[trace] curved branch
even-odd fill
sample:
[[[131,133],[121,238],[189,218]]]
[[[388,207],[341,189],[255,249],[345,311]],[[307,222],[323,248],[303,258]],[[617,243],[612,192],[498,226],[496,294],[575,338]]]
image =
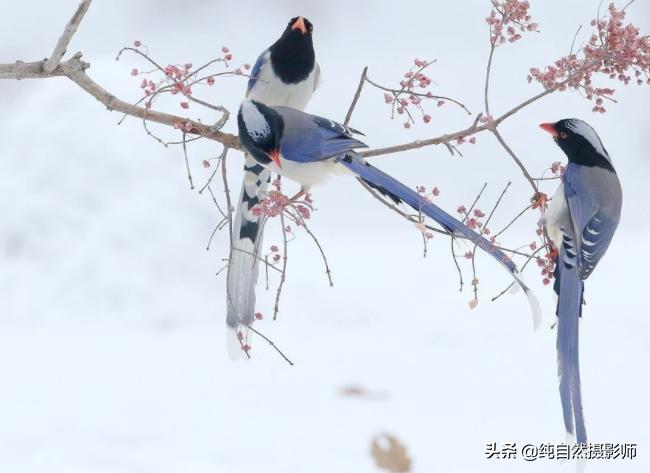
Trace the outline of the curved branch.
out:
[[[206,125],[190,119],[133,105],[117,98],[91,79],[85,72],[90,66],[88,63],[81,61],[81,53],[77,53],[70,59],[61,63],[51,72],[44,71],[45,61],[27,63],[19,61],[13,64],[0,64],[0,79],[33,79],[57,77],[65,77],[71,80],[101,103],[110,111],[118,111],[127,115],[170,126],[180,123],[191,123],[191,129],[187,131],[188,134],[199,135],[218,142],[229,148],[240,150],[242,149],[237,136],[216,130],[212,126]]]

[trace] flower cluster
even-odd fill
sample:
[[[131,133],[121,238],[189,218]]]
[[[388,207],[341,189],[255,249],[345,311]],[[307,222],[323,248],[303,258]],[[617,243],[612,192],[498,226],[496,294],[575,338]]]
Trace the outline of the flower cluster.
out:
[[[258,217],[263,216],[270,218],[279,216],[287,206],[291,204],[291,200],[281,192],[277,191],[270,191],[265,198],[252,208],[252,214]]]
[[[490,14],[486,19],[486,21],[490,27],[490,32],[491,44],[495,47],[503,44],[507,41],[513,43],[519,40],[524,32],[537,31],[538,24],[531,21],[531,17],[528,11],[530,6],[528,1],[512,0],[492,0],[493,7]]]
[[[411,110],[415,109],[421,116],[424,123],[430,123],[432,119],[431,115],[424,110],[423,103],[427,100],[435,101],[437,107],[441,107],[446,103],[444,99],[434,96],[431,91],[424,92],[430,85],[433,81],[423,71],[433,63],[425,60],[415,59],[414,64],[408,71],[404,73],[403,78],[400,82],[400,88],[387,90],[384,94],[384,99],[385,103],[391,105],[393,114],[406,115],[407,118],[403,125],[408,129],[415,123],[415,119]]]
[[[557,257],[557,252],[554,250],[547,253],[546,255],[536,258],[536,263],[540,269],[540,273],[542,277],[542,281],[544,285],[549,285],[554,276],[555,265]]]
[[[543,69],[531,68],[528,77],[529,82],[536,81],[546,89],[556,89],[563,90],[572,89],[581,91],[586,98],[594,102],[593,111],[602,113],[606,111],[602,100],[611,98],[615,91],[610,88],[601,88],[593,86],[593,75],[601,74],[613,80],[617,80],[628,86],[633,80],[639,85],[650,82],[650,38],[640,36],[639,29],[630,23],[624,24],[625,14],[624,9],[618,9],[612,2],[608,9],[608,18],[592,20],[591,24],[595,29],[587,45],[576,54],[572,54],[563,57]]]
[[[290,199],[279,190],[269,191],[265,198],[252,208],[252,212],[254,216],[271,218],[276,217],[286,211],[287,217],[299,226],[306,220],[310,219],[313,202],[309,194],[305,194],[299,199]],[[280,181],[276,180],[273,184],[277,189],[280,189]],[[290,227],[286,227],[285,232],[291,232]]]
[[[152,102],[159,94],[164,93],[183,97],[179,102],[179,106],[184,109],[189,109],[194,86],[201,85],[213,86],[215,82],[215,77],[227,75],[243,75],[245,71],[250,70],[250,64],[245,64],[233,70],[209,74],[205,72],[208,67],[214,63],[221,62],[228,68],[233,56],[229,49],[224,46],[219,57],[200,67],[194,68],[192,62],[186,62],[182,64],[169,64],[163,68],[149,58],[148,51],[139,39],[133,42],[134,48],[126,48],[122,49],[134,51],[149,61],[155,67],[149,71],[141,71],[135,67],[129,72],[133,76],[146,76],[138,84],[144,94],[145,108],[151,108]],[[187,131],[180,123],[176,128]],[[153,75],[157,73],[161,75],[157,78]]]
[[[461,216],[463,222],[471,229],[477,231],[482,235],[490,235],[490,229],[484,226],[484,224],[482,220],[486,215],[482,210],[478,208],[468,211],[464,205],[460,205],[457,209],[457,213]]]
[[[422,185],[418,185],[417,187],[416,185],[416,192],[422,196],[427,202],[431,202],[433,197],[436,197],[440,195],[440,191],[438,187],[434,186],[428,193],[426,187]]]
[[[550,170],[554,176],[559,177],[560,177],[564,174],[565,168],[560,161],[554,161],[551,165]]]
[[[279,253],[279,249],[277,245],[273,244],[275,245],[271,245],[270,249],[270,253],[268,256],[272,257],[271,258],[272,263],[277,263],[281,258],[281,254]]]

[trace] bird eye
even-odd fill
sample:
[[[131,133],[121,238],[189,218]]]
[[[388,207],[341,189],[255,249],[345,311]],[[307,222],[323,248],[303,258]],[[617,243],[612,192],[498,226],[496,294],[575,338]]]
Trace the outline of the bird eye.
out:
[[[560,132],[560,136],[562,139],[566,139],[568,135],[567,134],[566,132],[562,131]]]

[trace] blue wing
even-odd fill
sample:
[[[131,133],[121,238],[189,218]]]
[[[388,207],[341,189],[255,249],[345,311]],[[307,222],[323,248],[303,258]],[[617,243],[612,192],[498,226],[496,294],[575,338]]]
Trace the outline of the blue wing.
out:
[[[603,204],[603,200],[610,201],[620,196],[620,189],[612,184],[618,184],[618,179],[612,174],[606,174],[602,170],[569,164],[563,177],[565,196],[573,224],[573,232],[575,236],[579,271],[582,278],[586,279],[591,273],[608,248],[617,227],[620,214],[620,208],[613,214]],[[607,179],[602,183],[596,181]]]
[[[251,76],[248,82],[247,90],[247,94],[249,93],[256,83],[259,76],[261,72],[263,66],[266,62],[266,55],[268,50],[264,50],[258,58],[251,71]]]
[[[283,117],[284,125],[280,149],[282,156],[287,160],[304,163],[321,160],[337,156],[353,149],[367,147],[364,143],[356,139],[352,135],[358,133],[357,131],[322,117],[312,115],[287,107],[272,107]]]

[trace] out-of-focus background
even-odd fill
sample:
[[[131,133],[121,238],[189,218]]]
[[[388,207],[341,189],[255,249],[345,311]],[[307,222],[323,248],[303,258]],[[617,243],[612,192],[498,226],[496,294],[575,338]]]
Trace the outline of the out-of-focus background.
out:
[[[334,289],[327,286],[318,252],[303,233],[290,244],[289,272],[278,322],[270,321],[274,292],[260,285],[259,308],[267,317],[256,325],[297,363],[292,369],[260,339],[253,339],[252,362],[229,363],[224,344],[225,278],[215,276],[227,251],[227,234],[218,232],[209,253],[204,247],[219,216],[209,197],[189,190],[180,148],[165,149],[148,136],[137,119],[120,120],[67,79],[0,81],[0,472],[377,472],[370,454],[370,438],[383,431],[396,435],[407,447],[415,472],[574,471],[573,463],[485,460],[486,442],[558,443],[565,440],[557,387],[551,287],[543,286],[535,268],[527,277],[542,301],[545,318],[540,331],[533,333],[525,299],[520,293],[489,302],[509,281],[503,270],[485,256],[478,257],[481,303],[471,311],[469,286],[460,294],[447,238],[435,237],[424,260],[418,231],[376,202],[351,179],[334,179],[313,192],[318,209],[311,223],[326,251],[334,274]],[[202,63],[219,55],[223,45],[231,47],[235,65],[254,62],[259,52],[275,40],[293,15],[306,15],[315,25],[314,42],[324,79],[308,110],[342,121],[364,65],[381,84],[396,84],[416,57],[438,60],[429,72],[436,83],[432,92],[457,97],[479,113],[488,46],[489,1],[441,2],[376,2],[256,1],[239,2],[95,1],[68,49],[83,52],[92,78],[122,99],[136,101],[140,79],[129,76],[131,68],[147,69],[135,56],[114,61],[117,50],[139,38],[160,63]],[[503,125],[502,133],[536,176],[563,154],[536,125],[566,117],[583,117],[598,130],[617,167],[625,193],[623,220],[611,249],[588,282],[581,332],[581,359],[586,415],[591,442],[637,442],[640,455],[633,461],[589,462],[588,471],[648,472],[649,418],[647,368],[650,358],[647,310],[647,231],[649,88],[615,84],[617,101],[606,114],[591,113],[592,104],[573,93],[555,94],[529,107]],[[484,181],[489,183],[482,208],[488,211],[509,179],[514,183],[490,226],[499,229],[524,205],[531,193],[516,167],[491,136],[479,134],[476,145],[463,145],[464,158],[451,157],[443,146],[376,158],[373,162],[408,183],[440,187],[439,204],[448,209],[471,203]],[[567,53],[578,25],[584,25],[577,44],[587,41],[598,0],[530,2],[541,31],[496,51],[491,98],[495,116],[541,90],[525,81],[528,67],[545,65]],[[3,1],[0,62],[39,60],[49,54],[78,1]],[[407,130],[393,121],[379,91],[366,88],[352,121],[374,147],[433,136],[469,125],[471,118],[449,105],[432,111],[432,123]],[[235,110],[245,90],[244,78],[226,78],[195,94]],[[221,152],[216,143],[200,142],[189,148],[194,181],[201,186],[211,173],[200,162]],[[502,241],[512,246],[532,242],[537,215],[530,213]],[[645,0],[629,7],[629,19],[650,33],[650,8]],[[230,153],[230,187],[239,191],[241,154]],[[281,235],[270,232],[264,244],[278,243]],[[170,110],[184,115],[173,101]]]

